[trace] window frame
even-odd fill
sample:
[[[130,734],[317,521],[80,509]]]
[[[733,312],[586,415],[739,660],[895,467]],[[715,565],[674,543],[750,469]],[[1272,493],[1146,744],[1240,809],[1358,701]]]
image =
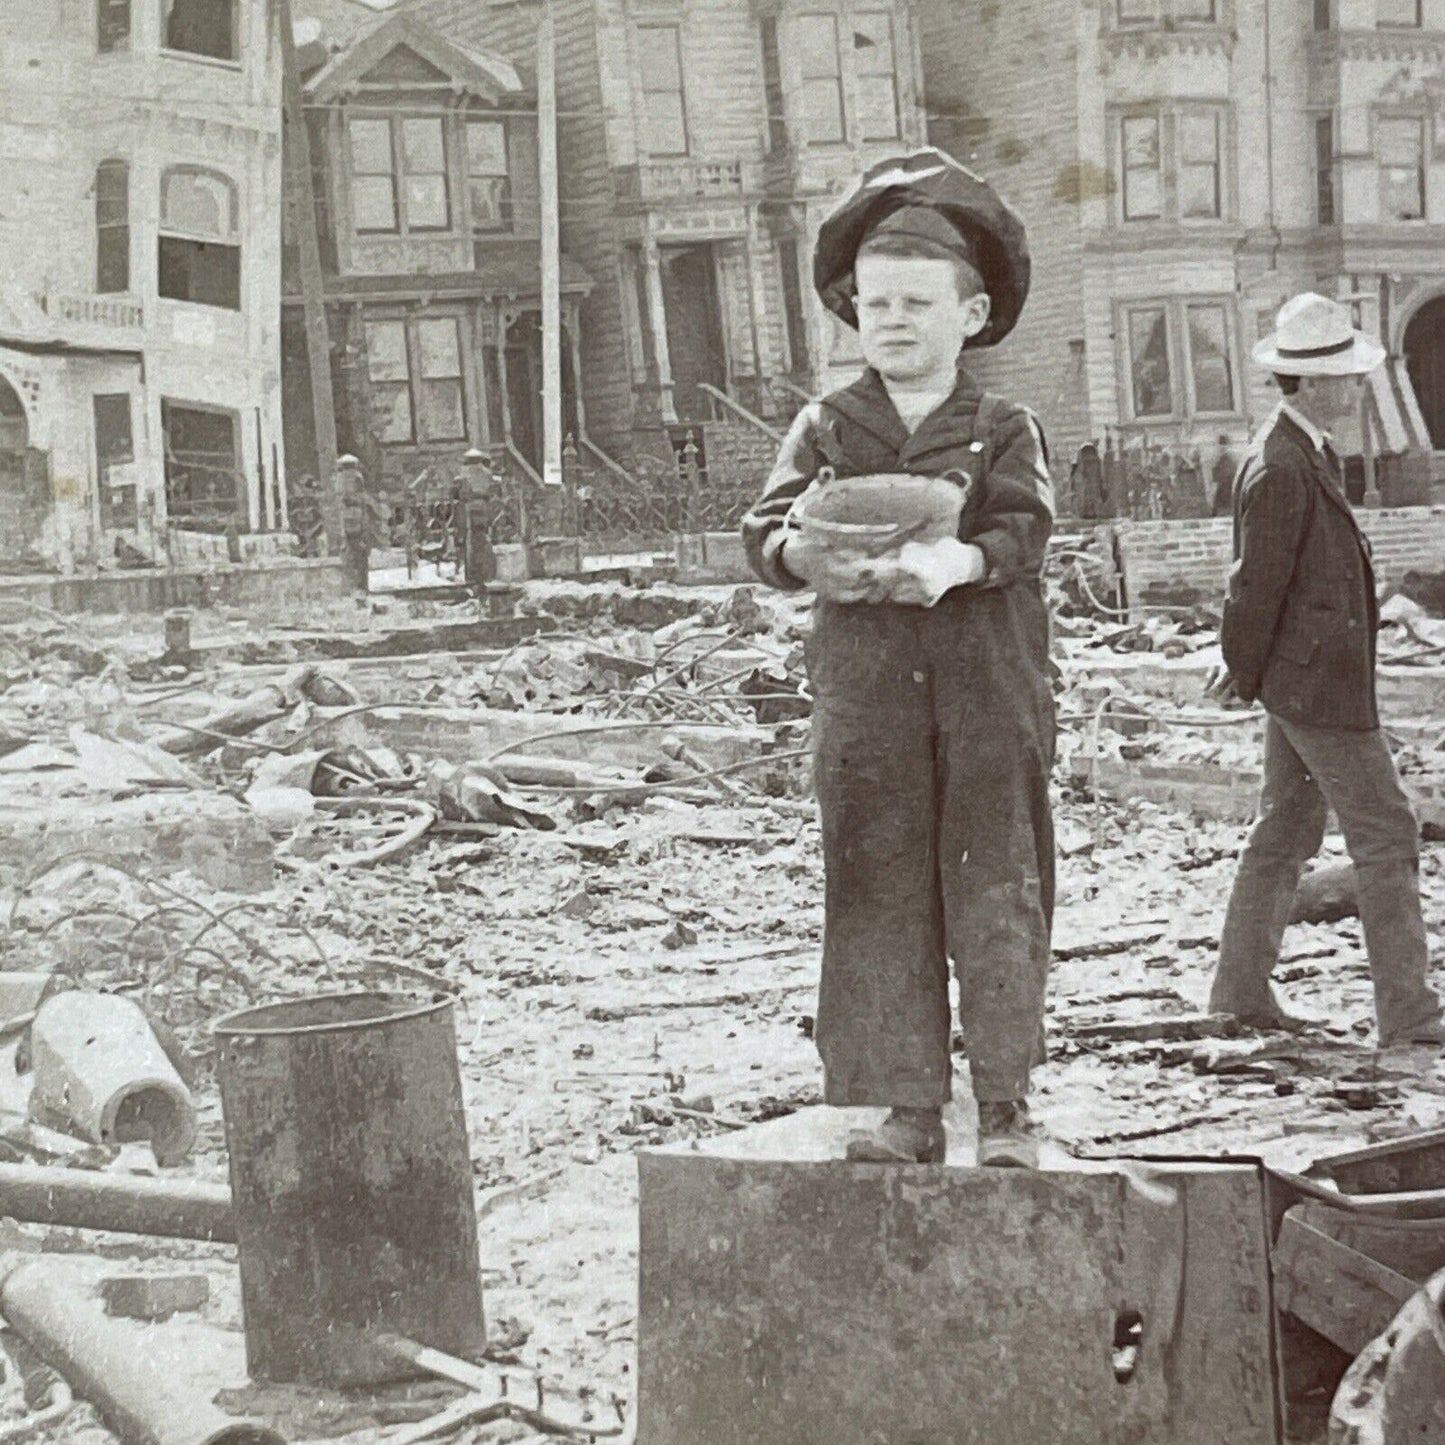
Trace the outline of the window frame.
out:
[[[1387,111],[1376,112],[1374,119],[1373,149],[1376,165],[1379,202],[1379,220],[1381,224],[1414,226],[1428,223],[1430,198],[1429,178],[1431,155],[1430,117],[1418,112]],[[1383,155],[1382,130],[1385,125],[1407,123],[1416,127],[1419,139],[1419,163],[1416,171],[1420,214],[1416,217],[1401,217],[1391,214],[1386,207],[1386,171],[1405,169],[1397,166],[1388,166]]]
[[[1172,226],[1192,229],[1218,227],[1232,223],[1235,217],[1234,114],[1228,101],[1162,100],[1110,108],[1109,139],[1114,186],[1111,206],[1113,227],[1125,230],[1147,226]],[[1201,118],[1213,120],[1216,140],[1215,165],[1216,214],[1209,215],[1185,214],[1182,178],[1186,166],[1183,141],[1186,121]],[[1126,130],[1130,123],[1151,120],[1157,128],[1159,205],[1158,214],[1130,215],[1128,175],[1131,169],[1127,164]]]
[[[243,0],[216,0],[228,6],[230,21],[230,55],[219,56],[203,51],[174,47],[166,43],[166,35],[175,6],[185,0],[160,0],[160,50],[163,55],[195,62],[237,68],[242,65],[241,24],[244,11]]]
[[[692,155],[692,137],[688,109],[688,88],[684,61],[682,27],[681,23],[659,20],[647,20],[637,24],[635,28],[638,38],[639,62],[641,47],[640,38],[644,32],[668,33],[671,37],[676,64],[677,86],[650,84],[649,67],[640,63],[638,100],[640,110],[638,132],[638,151],[648,160],[680,160]],[[654,150],[644,143],[644,132],[650,131],[652,123],[648,98],[654,95],[664,95],[676,98],[681,131],[681,149],[665,151]]]
[[[244,307],[245,259],[242,235],[240,193],[237,183],[223,171],[210,167],[188,163],[163,166],[159,179],[159,222],[156,235],[157,275],[157,294],[162,299],[184,304],[209,306],[217,309],[238,312]],[[191,295],[178,296],[161,289],[167,240],[195,247],[214,247],[234,254],[235,276],[234,301],[201,300]],[[228,236],[205,234],[167,222],[167,180],[176,175],[201,176],[222,183],[228,195],[230,227]]]
[[[1316,225],[1333,227],[1340,224],[1339,194],[1335,131],[1336,114],[1332,111],[1314,116],[1314,153],[1316,200]]]
[[[476,113],[461,115],[461,146],[466,188],[467,223],[472,236],[487,236],[503,234],[514,229],[512,178],[511,127],[505,117]],[[472,129],[484,126],[500,131],[503,169],[499,175],[474,170],[471,142]],[[473,203],[473,183],[478,180],[501,180],[497,211],[498,219],[496,225],[478,225],[477,209]]]
[[[849,54],[851,62],[857,139],[866,144],[899,140],[902,133],[902,116],[897,54],[898,28],[895,14],[890,8],[851,10],[844,17],[850,28],[850,37],[857,34],[856,25],[865,20],[881,21],[886,27],[888,63],[887,70],[866,71],[857,64],[860,52],[856,44],[850,44]],[[868,130],[860,101],[862,80],[887,80],[891,91],[890,128],[886,133],[873,133]],[[838,57],[842,61],[841,43]]]
[[[162,472],[167,521],[183,524],[195,519],[196,513],[191,511],[178,515],[172,504],[172,477],[170,465],[173,460],[179,460],[171,448],[167,416],[174,410],[227,417],[231,424],[232,461],[235,505],[230,515],[243,529],[248,525],[248,485],[245,473],[241,413],[235,409],[225,406],[191,401],[176,397],[161,396]],[[215,527],[203,526],[195,529],[216,535]],[[202,513],[202,522],[212,520]]]
[[[363,238],[455,235],[458,211],[453,194],[455,138],[451,134],[450,117],[417,114],[413,109],[358,108],[346,115],[345,150],[349,218],[353,235]],[[439,171],[417,171],[416,176],[441,177],[445,215],[443,225],[413,225],[407,181],[413,173],[408,163],[404,129],[408,121],[434,123],[438,127],[443,161]],[[389,179],[394,223],[390,227],[360,226],[356,206],[357,180],[380,180],[384,175]],[[352,129],[357,123],[385,125],[387,129],[389,172],[358,170]]]
[[[99,295],[132,295],[131,216],[131,166],[125,158],[108,156],[97,164],[93,177],[95,241],[95,292]],[[105,199],[103,177],[119,172],[121,180],[124,220],[105,220],[102,210]],[[112,261],[123,273],[123,285],[107,284],[107,232],[116,236],[111,243],[116,249]]]
[[[795,15],[792,37],[798,59],[799,92],[798,97],[800,127],[804,143],[809,147],[847,145],[850,139],[850,120],[845,85],[841,26],[845,13],[835,10],[805,10]],[[832,84],[836,95],[838,135],[816,139],[809,131],[810,110],[805,100],[810,85]],[[836,68],[831,74],[808,72],[807,63],[815,51],[802,47],[798,30],[805,22],[825,20],[833,27],[833,44],[830,51]]]
[[[1164,27],[1174,29],[1217,29],[1224,25],[1225,19],[1222,13],[1226,0],[1205,0],[1209,7],[1208,17],[1182,15],[1178,12],[1186,0],[1112,0],[1105,13],[1112,28],[1118,31],[1134,31]],[[1132,8],[1136,13],[1126,13],[1126,6]]]
[[[1224,293],[1180,294],[1122,299],[1116,302],[1115,330],[1121,411],[1127,425],[1142,428],[1239,421],[1246,402],[1238,312],[1235,298]],[[1161,312],[1164,318],[1172,410],[1168,413],[1138,414],[1136,403],[1132,317],[1143,312]],[[1189,327],[1191,311],[1212,309],[1222,313],[1225,349],[1232,403],[1230,411],[1204,410],[1198,406],[1198,389],[1193,342]]]
[[[96,36],[96,54],[101,55],[124,54],[132,51],[134,40],[133,0],[95,0]]]
[[[1376,0],[1376,17],[1375,26],[1376,30],[1397,31],[1408,31],[1424,29],[1423,0],[1413,0],[1413,19],[1382,19],[1380,12],[1387,0]]]
[[[407,315],[383,312],[365,317],[367,386],[373,398],[381,388],[390,393],[401,389],[407,400],[409,432],[407,437],[376,437],[383,448],[444,446],[469,440],[474,419],[470,396],[464,318],[462,312],[442,312]],[[448,324],[452,326],[456,342],[457,374],[430,376],[426,374],[421,332],[423,324]],[[376,379],[372,374],[371,355],[371,332],[374,327],[400,327],[406,370],[405,378]],[[428,385],[455,385],[461,430],[457,433],[431,433],[424,423],[423,389]]]

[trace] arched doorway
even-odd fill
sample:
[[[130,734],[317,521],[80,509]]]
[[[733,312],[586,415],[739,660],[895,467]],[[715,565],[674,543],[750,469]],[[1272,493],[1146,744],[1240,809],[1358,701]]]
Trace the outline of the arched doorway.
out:
[[[33,567],[42,563],[37,544],[50,508],[47,456],[30,447],[28,419],[20,396],[8,380],[0,374],[0,567]]]
[[[1433,448],[1445,451],[1445,294],[1426,303],[1413,317],[1405,331],[1404,348],[1409,375],[1418,399]]]

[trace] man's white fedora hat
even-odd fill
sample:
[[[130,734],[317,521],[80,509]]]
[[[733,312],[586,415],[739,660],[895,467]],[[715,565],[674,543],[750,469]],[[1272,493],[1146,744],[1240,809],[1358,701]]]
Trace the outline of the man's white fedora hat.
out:
[[[1337,301],[1315,293],[1305,293],[1287,300],[1278,313],[1275,334],[1258,343],[1252,352],[1255,362],[1280,376],[1340,376],[1365,375],[1375,370],[1386,359],[1385,347],[1353,327],[1348,309]]]

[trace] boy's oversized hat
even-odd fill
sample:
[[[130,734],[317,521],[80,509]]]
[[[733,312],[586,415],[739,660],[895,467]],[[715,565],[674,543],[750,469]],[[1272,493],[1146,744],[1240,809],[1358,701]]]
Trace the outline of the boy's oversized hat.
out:
[[[855,260],[861,244],[879,227],[942,242],[956,241],[956,250],[978,270],[992,303],[989,322],[969,344],[980,347],[997,343],[1013,329],[1027,299],[1032,272],[1026,232],[1021,219],[987,182],[937,148],[927,148],[875,164],[820,228],[814,255],[814,284],[826,307],[851,327],[859,325],[853,301]],[[925,219],[924,212],[931,212],[938,220]]]

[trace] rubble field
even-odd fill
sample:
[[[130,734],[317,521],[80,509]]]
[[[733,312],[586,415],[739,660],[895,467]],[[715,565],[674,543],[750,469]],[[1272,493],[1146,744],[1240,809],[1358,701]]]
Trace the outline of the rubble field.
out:
[[[0,970],[58,972],[65,987],[125,994],[170,1037],[196,1100],[198,1132],[188,1159],[161,1171],[144,1143],[108,1147],[36,1128],[8,1084],[0,1092],[0,1158],[226,1182],[210,1024],[244,1005],[361,988],[455,998],[492,1356],[603,1396],[632,1397],[636,1306],[636,1151],[736,1129],[818,1103],[820,1072],[810,1036],[822,918],[820,836],[807,784],[806,605],[756,589],[645,589],[560,583],[529,585],[518,604],[532,635],[452,650],[318,656],[272,619],[203,612],[190,619],[190,653],[165,648],[158,620],[0,615],[0,815],[17,822],[0,837]],[[1233,1035],[1203,1011],[1214,947],[1245,824],[1094,791],[1094,760],[1201,764],[1235,776],[1258,768],[1258,718],[1132,690],[1118,659],[1208,658],[1211,619],[1194,611],[1129,623],[1060,589],[1056,652],[1062,729],[1056,796],[1061,875],[1045,1064],[1036,1078],[1036,1111],[1056,1139],[1079,1154],[1257,1155],[1283,1166],[1445,1124],[1445,1068],[1375,1052],[1368,970],[1346,883],[1290,930],[1277,979],[1290,1006],[1315,1024],[1305,1036]],[[474,619],[464,608],[396,603],[307,619],[306,636],[382,637]],[[239,1320],[228,1247],[109,1237],[105,1251],[212,1271],[208,1318]],[[391,1416],[288,1399],[301,1438],[373,1432]],[[1438,727],[1402,720],[1402,768],[1431,782],[1445,766]],[[1445,959],[1445,857],[1426,837],[1422,884],[1436,957]],[[1381,648],[1403,656],[1436,647],[1441,624],[1399,608]],[[5,1225],[12,1249],[94,1249],[98,1235]],[[90,1407],[78,1403],[39,1438],[107,1439]],[[520,1427],[487,1426],[472,1439],[536,1439]],[[969,1109],[961,1038],[958,1113]],[[1106,685],[1090,660],[1116,660]]]

